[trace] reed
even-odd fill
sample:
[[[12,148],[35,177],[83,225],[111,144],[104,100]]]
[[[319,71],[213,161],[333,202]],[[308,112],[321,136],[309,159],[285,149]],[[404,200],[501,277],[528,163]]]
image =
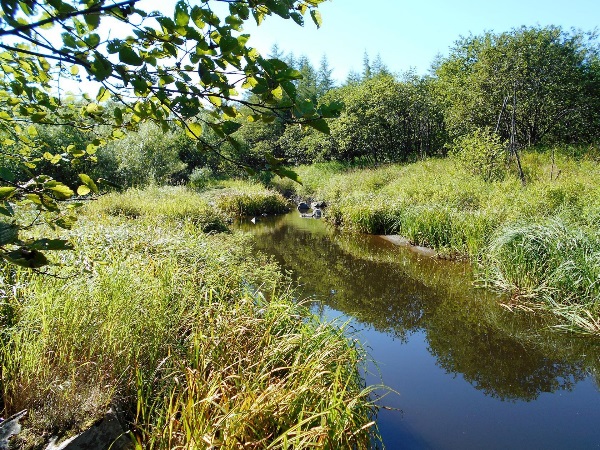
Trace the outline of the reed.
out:
[[[203,234],[204,222],[188,220],[204,212],[208,201],[189,198],[184,191],[150,190],[147,197],[144,191],[132,191],[93,202],[71,233],[77,250],[61,254],[53,273],[64,278],[45,276],[3,267],[3,323],[0,352],[2,408],[5,415],[28,408],[27,430],[18,444],[21,448],[43,448],[49,435],[77,433],[103,414],[111,403],[124,409],[131,426],[130,438],[145,448],[257,448],[368,448],[377,435],[373,420],[376,409],[358,371],[365,358],[364,351],[335,324],[322,323],[294,300],[286,279],[272,260],[254,251],[247,237],[236,233]],[[139,213],[134,217],[115,213],[115,205],[135,205]]]

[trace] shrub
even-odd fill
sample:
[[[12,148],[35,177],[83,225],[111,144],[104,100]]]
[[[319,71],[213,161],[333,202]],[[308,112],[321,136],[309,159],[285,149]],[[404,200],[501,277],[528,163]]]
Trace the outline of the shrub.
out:
[[[206,188],[213,179],[213,173],[211,169],[207,167],[199,167],[195,168],[189,176],[189,180],[188,185],[192,188],[198,190],[202,190]]]
[[[499,136],[488,129],[477,129],[473,132],[455,139],[451,147],[451,153],[467,171],[474,175],[482,177],[487,182],[503,179],[506,173],[506,166],[502,158],[507,144],[502,142]]]

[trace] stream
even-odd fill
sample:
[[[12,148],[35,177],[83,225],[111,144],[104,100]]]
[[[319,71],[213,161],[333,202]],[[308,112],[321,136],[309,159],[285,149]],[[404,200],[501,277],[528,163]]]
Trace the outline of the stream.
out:
[[[320,220],[301,218],[297,211],[284,216],[259,218],[258,222],[244,221],[237,226],[252,234],[258,250],[271,255],[300,285],[301,296],[315,300],[313,310],[326,319],[348,324],[348,332],[363,343],[373,361],[365,372],[366,384],[385,384],[398,393],[388,393],[379,403],[389,408],[378,411],[377,423],[387,449],[580,449],[600,448],[600,345],[589,339],[574,337],[554,331],[537,315],[518,310],[511,312],[501,305],[503,298],[491,291],[474,287],[472,267],[465,263],[439,260],[393,244],[378,236],[340,233]]]

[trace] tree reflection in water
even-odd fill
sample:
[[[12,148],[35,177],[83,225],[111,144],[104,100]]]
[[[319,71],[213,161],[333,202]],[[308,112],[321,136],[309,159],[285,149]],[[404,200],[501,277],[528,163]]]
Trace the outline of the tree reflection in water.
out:
[[[473,287],[473,273],[468,264],[432,259],[393,245],[375,236],[341,234],[317,220],[300,218],[296,212],[282,217],[263,219],[258,225],[240,224],[240,228],[253,232],[257,249],[273,255],[285,270],[289,270],[301,286],[301,292],[350,317],[403,341],[416,331],[425,331],[430,353],[436,357],[438,365],[449,373],[461,374],[465,380],[487,395],[504,400],[534,401],[541,393],[569,390],[591,373],[600,374],[599,348],[592,340],[576,339],[548,330],[549,320],[523,312],[510,312],[501,307],[498,295]]]

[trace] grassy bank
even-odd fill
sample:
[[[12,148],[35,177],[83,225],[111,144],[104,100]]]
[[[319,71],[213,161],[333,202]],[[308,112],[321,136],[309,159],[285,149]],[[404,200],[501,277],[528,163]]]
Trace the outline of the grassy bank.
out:
[[[18,444],[25,448],[41,448],[52,434],[77,432],[102,415],[111,403],[124,409],[132,430],[131,437],[146,448],[369,448],[375,433],[372,422],[374,409],[358,370],[365,357],[363,350],[335,326],[321,322],[293,300],[286,281],[273,261],[253,251],[246,237],[233,233],[213,233],[222,228],[222,214],[205,199],[179,189],[136,191],[108,196],[90,204],[71,235],[77,250],[59,255],[64,268],[53,268],[61,278],[38,275],[3,267],[2,277],[4,295],[1,358],[3,416],[25,408],[30,411]]]
[[[527,185],[523,188],[517,175],[510,169],[499,180],[488,182],[470,173],[455,158],[433,159],[406,165],[392,165],[371,169],[350,169],[335,163],[297,168],[304,185],[295,185],[287,180],[278,180],[275,185],[280,191],[327,201],[330,205],[327,215],[329,220],[345,228],[366,233],[403,235],[416,245],[428,246],[449,257],[469,257],[478,262],[482,277],[489,284],[511,292],[516,298],[542,302],[564,316],[566,325],[581,329],[582,322],[573,318],[591,315],[597,317],[600,306],[599,275],[600,241],[597,229],[600,222],[600,190],[598,183],[600,169],[595,152],[567,148],[557,150],[553,160],[551,151],[528,151],[521,157],[527,176]],[[598,322],[588,322],[587,331],[598,333]],[[578,311],[574,317],[568,312]]]

